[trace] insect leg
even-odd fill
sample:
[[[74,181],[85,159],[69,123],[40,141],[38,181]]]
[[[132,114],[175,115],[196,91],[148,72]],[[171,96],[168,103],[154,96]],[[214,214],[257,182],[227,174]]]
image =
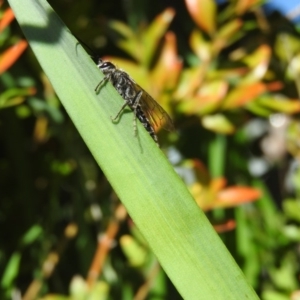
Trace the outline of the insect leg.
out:
[[[110,79],[109,76],[105,76],[97,85],[95,88],[95,91],[98,92],[102,84],[106,82]]]
[[[111,120],[114,122],[118,119],[120,115],[121,115],[128,104],[126,101],[125,102],[118,113],[117,114],[113,119],[111,116]]]
[[[139,105],[140,101],[143,91],[140,91],[137,95],[134,100],[133,109],[134,110],[133,123],[134,135],[136,138],[137,134],[137,108],[140,104]]]

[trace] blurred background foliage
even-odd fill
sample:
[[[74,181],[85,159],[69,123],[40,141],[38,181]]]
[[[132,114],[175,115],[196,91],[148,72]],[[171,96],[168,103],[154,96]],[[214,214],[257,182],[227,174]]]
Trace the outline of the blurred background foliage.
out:
[[[51,0],[50,3],[76,37],[88,45],[91,56],[98,55],[112,61],[125,70],[166,109],[175,122],[176,132],[160,132],[159,137],[162,148],[177,171],[186,183],[199,206],[204,210],[249,281],[262,299],[300,299],[299,275],[300,241],[300,119],[300,35],[299,28],[277,12],[267,16],[259,1],[234,0],[218,5],[212,0],[158,1],[97,1]],[[0,0],[0,222],[1,230],[0,261],[1,299],[41,299],[182,299],[166,276],[86,147],[64,110],[24,39],[9,7]]]

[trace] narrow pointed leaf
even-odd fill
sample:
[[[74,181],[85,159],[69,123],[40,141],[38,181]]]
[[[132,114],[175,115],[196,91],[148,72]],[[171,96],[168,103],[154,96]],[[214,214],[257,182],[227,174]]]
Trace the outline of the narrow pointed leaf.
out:
[[[141,125],[138,123],[138,138],[133,136],[132,125],[132,114],[124,114],[118,124],[112,124],[110,117],[115,115],[124,101],[110,84],[105,85],[97,96],[94,91],[95,87],[104,76],[80,46],[76,44],[76,40],[47,3],[42,0],[9,0],[18,21],[42,67],[53,85],[61,101],[96,160],[159,260],[162,266],[184,299],[242,299],[258,299],[234,261],[204,215],[199,209],[181,179],[174,171],[164,155]]]

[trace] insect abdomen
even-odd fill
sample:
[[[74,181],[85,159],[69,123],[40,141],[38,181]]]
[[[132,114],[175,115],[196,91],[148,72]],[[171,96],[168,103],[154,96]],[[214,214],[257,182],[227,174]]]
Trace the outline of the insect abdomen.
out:
[[[138,105],[135,111],[136,111],[136,116],[142,124],[146,130],[150,135],[156,143],[158,146],[158,139],[155,132],[153,127],[151,125],[148,119],[143,112],[140,106],[141,105]]]

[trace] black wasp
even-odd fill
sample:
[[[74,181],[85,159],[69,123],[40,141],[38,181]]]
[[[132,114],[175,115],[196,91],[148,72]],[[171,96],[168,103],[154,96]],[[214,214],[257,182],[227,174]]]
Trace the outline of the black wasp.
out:
[[[103,83],[110,81],[119,94],[121,95],[125,102],[117,114],[111,121],[117,121],[126,107],[129,106],[134,114],[134,132],[137,136],[137,130],[136,119],[138,119],[156,143],[158,145],[158,140],[155,131],[160,125],[165,129],[170,131],[174,130],[173,122],[164,109],[144,90],[125,72],[118,68],[112,63],[108,61],[104,61],[98,57],[97,64],[98,67],[105,75],[104,79],[99,82],[95,89],[96,93],[100,89]]]

